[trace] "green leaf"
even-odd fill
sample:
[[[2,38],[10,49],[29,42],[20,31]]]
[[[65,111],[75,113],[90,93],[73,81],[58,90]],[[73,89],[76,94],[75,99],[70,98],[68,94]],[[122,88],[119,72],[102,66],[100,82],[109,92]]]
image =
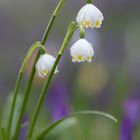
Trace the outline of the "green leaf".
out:
[[[46,136],[45,134],[44,139],[45,140],[46,139],[50,139],[48,140],[53,139],[51,140],[55,139],[58,135],[59,134],[66,130],[70,130],[69,129],[77,124],[78,124],[78,119],[76,117],[73,117],[66,119],[58,125]]]
[[[0,123],[0,139],[5,139],[5,130],[2,126],[1,121]]]
[[[39,134],[40,135],[36,136],[36,138],[27,139],[30,140],[36,140],[43,139],[43,137],[48,135],[52,130],[65,120],[72,117],[84,115],[100,115],[108,118],[114,121],[115,122],[117,122],[117,119],[114,117],[106,113],[98,111],[82,111],[74,113],[67,115],[69,116],[66,116],[59,120],[53,123]]]
[[[10,94],[7,99],[6,104],[5,104],[2,118],[2,122],[1,129],[2,127],[2,132],[5,130],[7,130],[8,120],[10,114],[11,106],[13,99],[13,94]],[[18,95],[15,108],[14,113],[13,121],[12,126],[11,136],[13,136],[14,132],[15,132],[16,122],[19,115],[19,112],[21,108],[22,99],[22,95]]]

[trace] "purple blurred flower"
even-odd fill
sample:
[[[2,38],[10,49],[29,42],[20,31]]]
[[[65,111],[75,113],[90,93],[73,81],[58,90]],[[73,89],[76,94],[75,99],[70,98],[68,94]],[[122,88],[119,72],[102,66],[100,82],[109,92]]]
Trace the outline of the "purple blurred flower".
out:
[[[25,127],[21,128],[20,136],[20,140],[25,140],[26,138],[27,130],[27,126],[23,126]],[[23,118],[22,123],[23,125],[27,123],[28,120],[27,115],[26,113]]]
[[[138,99],[132,99],[134,98],[127,100],[126,100],[123,105],[124,116],[121,124],[120,131],[120,140],[132,140],[132,135],[134,128],[135,127],[138,120],[140,113],[139,115],[140,111],[140,103]]]
[[[68,114],[69,110],[68,102],[67,95],[68,97],[68,92],[65,84],[63,83],[56,83],[55,86],[52,87],[49,93],[48,100],[48,104],[51,114],[51,115],[53,119],[53,121],[57,120],[64,116]]]
[[[124,103],[123,109],[124,111],[125,116],[127,116],[134,126],[135,124],[138,120],[140,113],[140,103],[138,99],[129,99],[131,100],[126,100]]]
[[[120,133],[120,140],[132,140],[132,131],[133,129],[132,124],[128,118],[124,118],[121,124]]]

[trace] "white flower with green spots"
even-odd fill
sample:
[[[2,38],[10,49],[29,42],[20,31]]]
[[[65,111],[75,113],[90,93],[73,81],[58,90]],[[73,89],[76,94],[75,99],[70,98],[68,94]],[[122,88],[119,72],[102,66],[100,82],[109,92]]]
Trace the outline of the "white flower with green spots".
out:
[[[55,57],[53,57],[53,56],[46,53],[46,54],[41,55],[39,59],[36,64],[36,68],[38,72],[38,75],[43,78],[44,77],[49,73],[47,72],[50,72],[52,68],[55,61]],[[56,67],[55,73],[59,72],[58,71],[58,70]]]
[[[81,8],[77,16],[76,21],[80,24],[81,24],[87,28],[89,27],[94,28],[100,28],[103,20],[104,19],[103,15],[99,9],[95,6],[92,4],[87,4]]]
[[[72,58],[72,62],[85,62],[83,61],[91,62],[92,58],[94,54],[94,51],[92,47],[92,43],[91,45],[86,39],[80,39],[75,43],[74,43],[72,47],[70,49],[71,54]]]

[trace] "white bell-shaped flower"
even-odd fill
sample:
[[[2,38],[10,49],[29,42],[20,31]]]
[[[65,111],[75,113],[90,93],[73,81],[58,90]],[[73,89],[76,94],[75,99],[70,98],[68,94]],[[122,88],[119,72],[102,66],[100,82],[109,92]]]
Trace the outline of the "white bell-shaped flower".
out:
[[[92,4],[87,4],[81,8],[78,14],[76,19],[79,24],[81,24],[87,28],[89,27],[94,28],[94,27],[96,28],[100,28],[103,20],[104,19],[103,15],[99,9],[95,6]]]
[[[92,58],[94,54],[94,51],[92,47],[92,43],[91,45],[87,40],[83,39],[79,39],[76,43],[74,43],[72,47],[70,49],[71,54],[72,58],[72,62],[82,62],[86,61],[91,62]]]
[[[55,61],[55,57],[53,57],[53,56],[46,53],[46,54],[41,55],[39,59],[36,64],[36,68],[38,72],[38,75],[41,77],[45,77],[49,71],[51,71],[52,68]],[[56,67],[55,73],[59,72],[58,71],[58,70]]]

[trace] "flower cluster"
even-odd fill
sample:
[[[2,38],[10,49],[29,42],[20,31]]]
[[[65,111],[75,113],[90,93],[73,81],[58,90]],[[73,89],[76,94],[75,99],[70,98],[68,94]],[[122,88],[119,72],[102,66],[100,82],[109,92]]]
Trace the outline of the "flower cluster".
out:
[[[86,5],[82,7],[78,13],[76,20],[78,24],[80,31],[81,32],[85,34],[84,27],[86,28],[90,27],[91,28],[100,28],[103,20],[104,19],[103,15],[99,9],[92,4],[86,4]],[[92,44],[89,43],[84,37],[84,35],[82,35],[79,40],[75,43],[74,43],[70,49],[70,51],[72,58],[72,62],[86,62],[84,61],[91,62],[92,60],[92,58],[94,54],[94,50],[93,49]],[[36,65],[36,69],[38,70],[38,75],[41,77],[45,77],[47,74],[51,69],[55,61],[55,58],[52,56],[48,54],[45,54],[41,55]],[[59,72],[58,71],[56,68],[55,73]]]
[[[86,5],[82,7],[78,13],[76,20],[79,25],[82,29],[82,34],[85,26],[87,29],[88,27],[95,28],[100,28],[103,20],[104,19],[103,15],[97,7],[96,7],[92,4],[86,4]],[[73,63],[74,62],[85,62],[83,61],[91,62],[92,58],[94,54],[94,51],[91,44],[87,41],[84,38],[83,40],[83,35],[81,40],[80,38],[71,48],[71,53]]]

